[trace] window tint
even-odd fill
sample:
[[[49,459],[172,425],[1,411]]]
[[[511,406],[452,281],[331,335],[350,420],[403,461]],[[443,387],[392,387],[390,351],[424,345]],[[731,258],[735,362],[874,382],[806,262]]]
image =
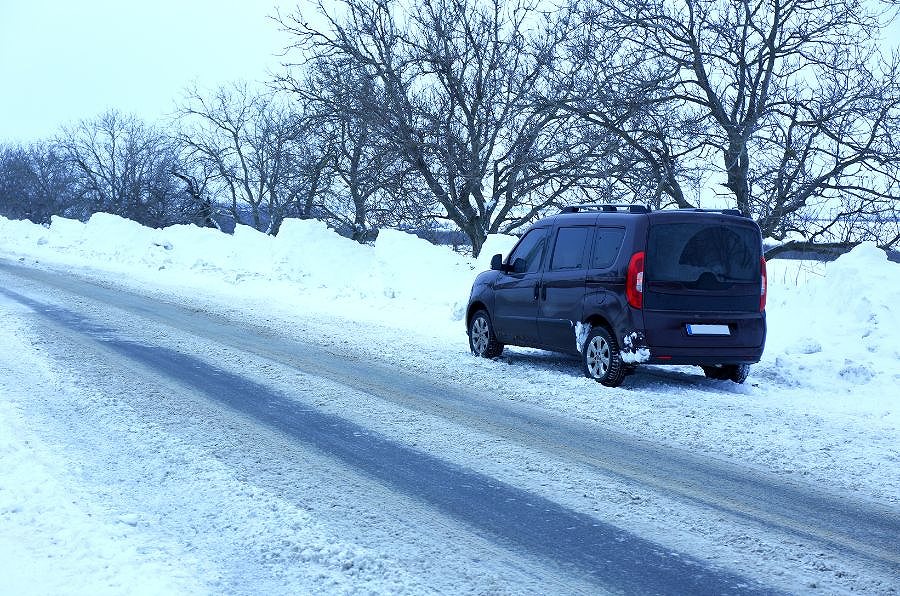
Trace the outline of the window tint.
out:
[[[551,261],[550,270],[578,269],[583,267],[583,260],[584,250],[590,228],[586,227],[563,227],[558,230],[557,237]]]
[[[650,229],[648,243],[646,268],[648,277],[655,281],[671,281],[689,284],[724,282],[758,282],[760,274],[761,241],[758,231],[748,226],[726,226],[715,224],[688,223],[654,225]]]
[[[509,257],[508,264],[512,266],[517,258],[524,258],[527,264],[526,272],[535,272],[539,270],[546,243],[546,229],[542,228],[529,231],[520,241]]]
[[[600,228],[596,229],[591,268],[601,269],[611,267],[616,261],[624,240],[625,230],[620,228]]]

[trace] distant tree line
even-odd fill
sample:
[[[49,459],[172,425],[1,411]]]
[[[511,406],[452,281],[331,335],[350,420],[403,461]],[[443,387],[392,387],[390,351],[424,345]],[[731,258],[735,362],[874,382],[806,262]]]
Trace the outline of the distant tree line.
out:
[[[293,41],[285,54],[290,60],[264,93],[237,82],[210,92],[194,88],[185,93],[178,116],[161,128],[112,111],[62,131],[55,139],[26,146],[0,146],[0,215],[47,223],[52,215],[81,218],[102,210],[157,227],[183,222],[216,227],[244,224],[274,235],[286,217],[321,219],[348,237],[366,243],[383,227],[428,231],[458,229],[477,255],[488,233],[511,233],[568,203],[635,202],[657,207],[734,207],[756,219],[767,237],[791,241],[789,247],[847,246],[867,239],[892,248],[900,243],[900,61],[880,51],[880,36],[896,14],[891,4],[844,0],[572,0],[558,9],[534,0],[339,0],[313,7],[324,26],[310,25],[304,7],[275,19]]]

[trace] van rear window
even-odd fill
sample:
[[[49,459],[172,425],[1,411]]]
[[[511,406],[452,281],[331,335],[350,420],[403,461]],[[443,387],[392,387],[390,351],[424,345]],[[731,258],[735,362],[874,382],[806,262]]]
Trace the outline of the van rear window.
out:
[[[646,269],[648,280],[689,284],[708,282],[759,282],[760,270],[761,241],[758,231],[748,226],[729,226],[707,223],[673,223],[652,225],[650,229],[646,257]]]

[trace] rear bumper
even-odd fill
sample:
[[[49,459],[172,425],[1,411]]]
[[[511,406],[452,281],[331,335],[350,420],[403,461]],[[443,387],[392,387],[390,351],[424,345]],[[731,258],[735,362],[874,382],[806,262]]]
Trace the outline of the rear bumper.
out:
[[[723,316],[719,314],[709,315],[666,313],[664,324],[650,333],[644,330],[634,330],[619,338],[623,358],[626,362],[709,366],[725,364],[753,364],[761,360],[765,346],[766,326],[764,313]],[[729,335],[723,336],[689,335],[686,326],[690,323],[712,324],[729,327]],[[664,319],[657,314],[654,322],[659,323]]]
[[[654,347],[647,344],[643,333],[638,331],[626,335],[621,350],[624,361],[628,363],[637,363],[710,366],[724,364],[753,364],[760,361],[764,350],[764,346],[752,347],[718,347],[714,348],[704,347]]]
[[[655,364],[689,365],[708,366],[727,364],[753,364],[759,362],[763,353],[763,346],[756,348],[719,348],[712,350],[705,348],[650,348],[651,357],[646,363]]]

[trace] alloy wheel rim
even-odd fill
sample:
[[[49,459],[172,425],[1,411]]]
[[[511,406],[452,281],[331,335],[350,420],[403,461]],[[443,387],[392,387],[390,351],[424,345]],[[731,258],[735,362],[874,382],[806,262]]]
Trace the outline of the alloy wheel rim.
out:
[[[609,345],[603,337],[598,336],[592,339],[589,343],[587,351],[587,362],[589,371],[593,377],[598,378],[605,376],[609,368],[611,357]]]
[[[486,352],[489,341],[489,332],[487,323],[483,318],[479,317],[473,321],[471,334],[473,351],[478,355],[482,355]]]

